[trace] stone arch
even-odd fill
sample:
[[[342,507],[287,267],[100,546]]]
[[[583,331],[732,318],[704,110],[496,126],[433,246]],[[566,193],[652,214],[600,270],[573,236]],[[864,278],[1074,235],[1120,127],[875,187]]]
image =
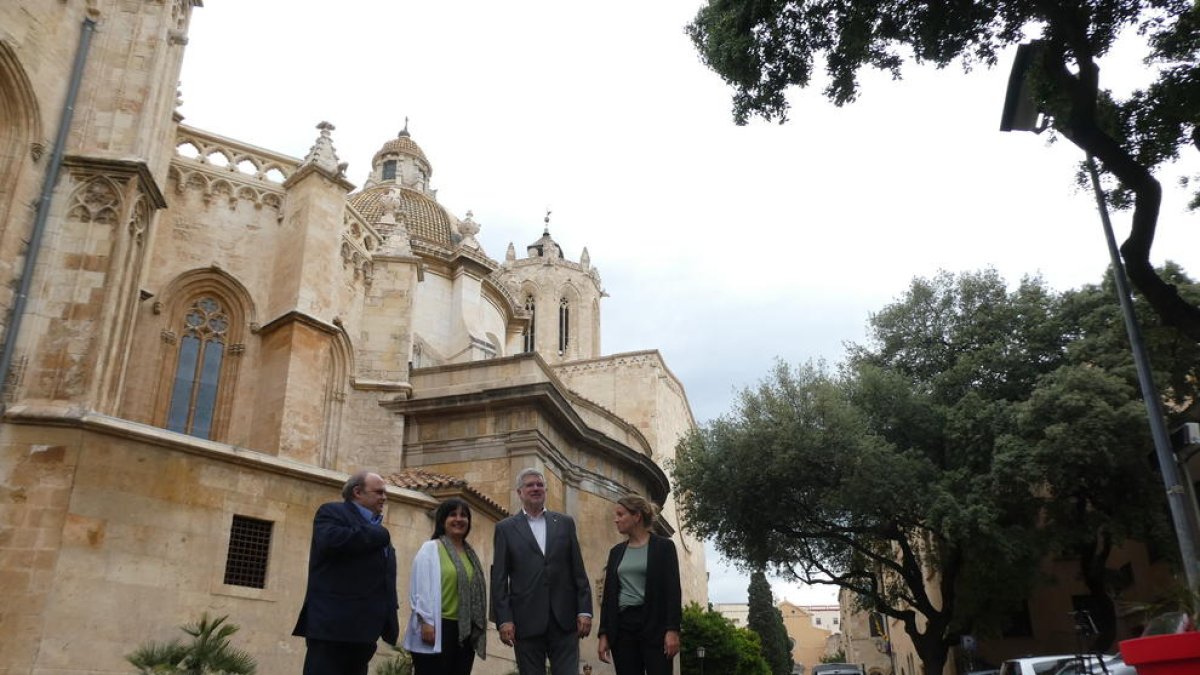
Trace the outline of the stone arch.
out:
[[[328,370],[326,374],[326,386],[323,407],[323,416],[322,439],[318,459],[319,465],[323,468],[335,469],[340,439],[340,431],[350,378],[349,374],[353,372],[353,347],[351,341],[344,328],[339,326],[339,330],[328,343],[327,350]]]
[[[222,346],[220,366],[215,382],[210,424],[206,438],[219,441],[226,440],[236,399],[237,383],[244,365],[243,360],[248,336],[257,331],[256,313],[251,296],[243,284],[223,270],[214,267],[183,272],[166,286],[155,309],[165,319],[161,326],[162,338],[157,361],[160,365],[154,399],[153,424],[166,428],[172,423],[173,406],[179,406],[177,374],[181,376],[181,352],[186,342],[186,327],[199,302],[211,301],[228,322],[219,342]]]
[[[0,41],[0,234],[6,233],[8,223],[15,222],[10,216],[21,200],[17,196],[18,176],[22,169],[38,159],[45,150],[42,140],[41,115],[33,87],[15,52],[7,42]]]
[[[568,281],[560,286],[555,296],[554,308],[555,312],[555,328],[554,339],[557,352],[564,359],[572,358],[580,353],[580,334],[579,330],[582,311],[581,302],[581,294],[575,285]]]
[[[536,341],[539,328],[537,318],[537,306],[545,303],[545,299],[541,297],[541,290],[537,284],[531,280],[524,280],[520,286],[517,298],[518,306],[530,314],[522,333],[522,351],[526,353],[536,351],[537,346]]]
[[[68,202],[67,219],[83,223],[95,223],[107,225],[114,225],[119,221],[122,210],[122,196],[123,188],[107,176],[97,175],[83,178],[72,192]]]

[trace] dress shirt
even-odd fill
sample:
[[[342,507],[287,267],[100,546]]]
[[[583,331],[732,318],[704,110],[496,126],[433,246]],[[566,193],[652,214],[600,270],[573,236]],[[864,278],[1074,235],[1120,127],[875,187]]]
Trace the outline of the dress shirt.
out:
[[[546,554],[546,522],[545,515],[546,511],[544,509],[535,516],[526,511],[524,511],[533,534],[543,554]]]

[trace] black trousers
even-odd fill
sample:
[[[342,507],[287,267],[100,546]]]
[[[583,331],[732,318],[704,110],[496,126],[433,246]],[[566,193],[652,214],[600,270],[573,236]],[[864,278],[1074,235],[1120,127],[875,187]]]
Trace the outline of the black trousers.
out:
[[[652,639],[645,638],[645,606],[621,608],[618,618],[616,636],[609,636],[609,647],[612,653],[614,667],[618,675],[672,675],[672,664],[664,652],[664,631],[650,631],[656,637]]]
[[[367,675],[369,663],[376,650],[376,643],[359,643],[306,639],[306,653],[303,675]]]
[[[442,619],[441,653],[431,654],[412,652],[412,658],[415,675],[469,675],[472,669],[475,653],[470,646],[459,642],[458,620]]]

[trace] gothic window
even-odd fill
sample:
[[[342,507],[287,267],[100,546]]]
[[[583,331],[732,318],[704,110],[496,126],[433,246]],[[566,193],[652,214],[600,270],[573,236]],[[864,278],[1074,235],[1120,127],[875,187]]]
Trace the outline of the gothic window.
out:
[[[383,163],[382,172],[382,180],[393,180],[396,178],[397,170],[397,160],[388,160]]]
[[[558,352],[560,355],[565,353],[569,345],[570,336],[569,323],[570,306],[566,297],[560,299],[559,312],[559,335]]]
[[[184,317],[176,365],[166,423],[166,428],[202,438],[210,438],[216,405],[219,380],[230,322],[220,303],[213,296],[204,296],[194,303]]]
[[[535,333],[536,315],[535,302],[532,295],[527,295],[525,302],[525,309],[529,312],[530,316],[529,323],[524,332],[523,336],[524,338],[523,351],[527,353],[534,351],[535,345]]]

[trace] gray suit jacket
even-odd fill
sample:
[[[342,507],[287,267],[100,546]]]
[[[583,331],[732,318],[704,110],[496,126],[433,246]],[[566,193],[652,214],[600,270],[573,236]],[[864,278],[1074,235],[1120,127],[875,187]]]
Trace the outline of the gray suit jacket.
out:
[[[553,619],[562,631],[575,631],[578,614],[592,614],[591,588],[583,562],[574,521],[570,516],[545,510],[546,528],[546,552],[543,556],[525,514],[521,512],[498,523],[494,534],[494,558],[491,575],[493,617],[497,626],[510,622],[514,624],[517,639],[544,635]]]

